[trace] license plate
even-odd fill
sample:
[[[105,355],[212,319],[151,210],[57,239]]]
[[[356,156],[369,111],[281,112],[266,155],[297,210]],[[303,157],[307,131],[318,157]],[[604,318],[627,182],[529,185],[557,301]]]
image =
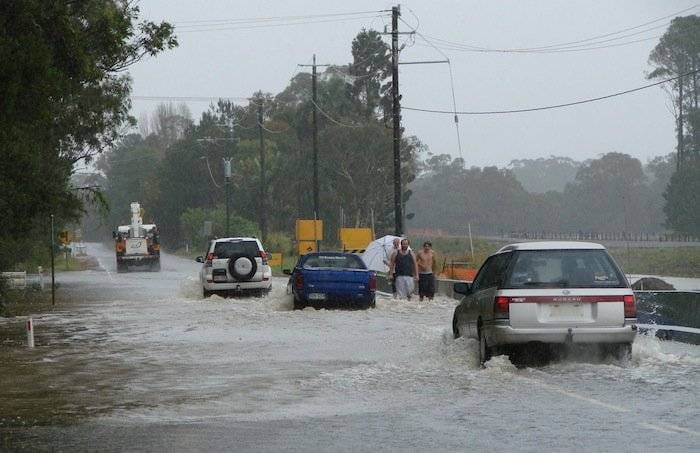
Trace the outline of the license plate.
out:
[[[311,293],[308,295],[308,299],[311,300],[325,300],[326,296],[325,294],[321,293]]]
[[[582,304],[563,304],[561,305],[555,305],[551,306],[551,316],[559,318],[578,318],[583,317],[584,313]]]
[[[227,280],[227,276],[223,275],[215,275],[214,274],[213,279],[215,282],[226,282]]]

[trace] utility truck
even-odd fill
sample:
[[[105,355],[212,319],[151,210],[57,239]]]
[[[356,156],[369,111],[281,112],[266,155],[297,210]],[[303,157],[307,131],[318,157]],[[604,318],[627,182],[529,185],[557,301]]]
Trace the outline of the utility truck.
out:
[[[142,268],[146,267],[151,271],[160,271],[160,247],[159,243],[158,230],[156,224],[143,224],[142,216],[143,212],[138,202],[134,202],[130,204],[131,212],[131,224],[118,226],[118,230],[113,235],[115,242],[115,248],[117,268],[117,272],[126,272],[135,267]]]

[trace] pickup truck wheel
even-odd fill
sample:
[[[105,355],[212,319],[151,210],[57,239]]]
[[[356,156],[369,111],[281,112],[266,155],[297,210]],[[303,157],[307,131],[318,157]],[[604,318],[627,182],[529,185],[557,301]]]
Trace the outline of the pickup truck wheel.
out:
[[[302,310],[305,308],[305,304],[301,301],[294,297],[293,302],[293,309],[296,310]]]

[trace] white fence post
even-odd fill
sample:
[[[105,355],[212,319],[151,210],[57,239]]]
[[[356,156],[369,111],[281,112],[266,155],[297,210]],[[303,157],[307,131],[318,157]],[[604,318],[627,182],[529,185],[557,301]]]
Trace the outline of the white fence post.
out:
[[[33,321],[31,317],[27,320],[26,324],[27,338],[27,344],[29,348],[33,348],[35,347],[34,338],[34,334]]]

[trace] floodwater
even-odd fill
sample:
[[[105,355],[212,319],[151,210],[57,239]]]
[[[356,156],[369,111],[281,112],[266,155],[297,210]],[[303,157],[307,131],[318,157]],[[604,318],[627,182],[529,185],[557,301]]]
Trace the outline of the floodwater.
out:
[[[0,450],[103,451],[375,451],[555,450],[676,451],[695,450],[700,443],[700,347],[640,335],[634,343],[632,359],[623,363],[583,355],[537,367],[516,368],[505,356],[494,357],[483,370],[477,366],[475,341],[452,338],[450,324],[455,301],[441,297],[430,303],[395,301],[380,296],[375,309],[365,311],[315,310],[292,311],[283,279],[276,279],[272,293],[264,299],[202,299],[197,279],[198,264],[164,254],[162,272],[116,274],[111,250],[93,243],[89,249],[103,269],[60,274],[62,305],[56,311],[34,317],[37,348],[25,349],[21,319],[0,319]]]

